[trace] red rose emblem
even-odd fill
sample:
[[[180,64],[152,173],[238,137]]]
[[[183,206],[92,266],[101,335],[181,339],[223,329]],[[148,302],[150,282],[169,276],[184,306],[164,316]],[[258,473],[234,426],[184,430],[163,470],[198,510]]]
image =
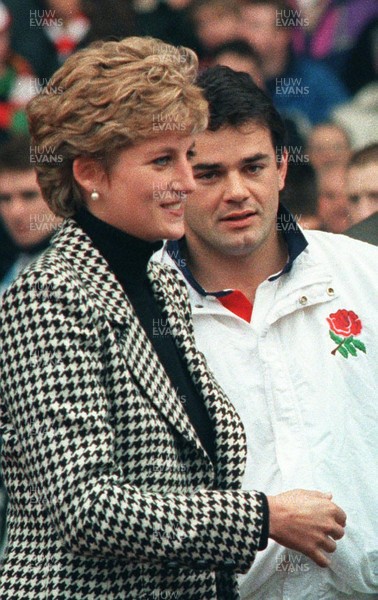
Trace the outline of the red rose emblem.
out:
[[[338,335],[341,335],[346,337],[355,335],[359,335],[362,329],[362,324],[359,318],[353,311],[349,311],[345,309],[340,309],[335,313],[330,314],[327,320],[329,324],[331,330]]]

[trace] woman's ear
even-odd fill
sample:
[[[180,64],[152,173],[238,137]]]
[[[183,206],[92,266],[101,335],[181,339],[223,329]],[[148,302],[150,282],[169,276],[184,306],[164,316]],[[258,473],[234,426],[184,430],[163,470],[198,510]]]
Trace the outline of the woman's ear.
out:
[[[83,192],[87,199],[94,190],[100,190],[105,176],[104,170],[102,164],[97,160],[93,158],[81,156],[73,160],[73,174],[77,183],[83,191]]]

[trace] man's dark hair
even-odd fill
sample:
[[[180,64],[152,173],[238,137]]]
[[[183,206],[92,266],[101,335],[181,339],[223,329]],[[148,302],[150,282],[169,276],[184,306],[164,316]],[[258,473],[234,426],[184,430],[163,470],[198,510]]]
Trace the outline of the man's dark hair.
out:
[[[0,172],[9,171],[26,171],[31,170],[35,167],[31,160],[31,149],[29,136],[25,135],[18,135],[11,138],[2,144],[0,146]]]
[[[274,106],[271,99],[256,85],[248,74],[243,72],[237,72],[225,66],[214,66],[201,73],[197,80],[197,84],[203,89],[205,97],[209,103],[210,118],[208,127],[209,131],[216,131],[223,127],[241,127],[246,124],[253,122],[265,127],[270,131],[272,143],[277,152],[281,152],[286,144],[286,132],[284,123],[280,115]]]

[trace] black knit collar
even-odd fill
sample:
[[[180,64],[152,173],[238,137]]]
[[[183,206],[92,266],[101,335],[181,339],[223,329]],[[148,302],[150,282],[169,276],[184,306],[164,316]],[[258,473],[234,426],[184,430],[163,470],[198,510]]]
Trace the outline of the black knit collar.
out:
[[[81,208],[73,217],[80,226],[91,239],[93,243],[108,263],[112,271],[120,281],[132,284],[138,281],[145,279],[147,266],[150,258],[154,252],[162,247],[162,242],[150,242],[142,240],[124,232],[117,228],[99,219],[84,208]]]

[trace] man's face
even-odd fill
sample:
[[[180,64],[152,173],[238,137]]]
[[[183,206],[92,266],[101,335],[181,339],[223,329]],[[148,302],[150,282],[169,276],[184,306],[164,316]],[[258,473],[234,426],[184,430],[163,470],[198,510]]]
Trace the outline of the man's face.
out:
[[[307,149],[311,163],[315,169],[320,169],[332,164],[339,165],[346,165],[349,159],[351,152],[350,145],[345,135],[337,126],[324,124],[314,127],[308,138],[308,145]]]
[[[343,233],[351,224],[350,212],[351,204],[348,198],[346,187],[346,171],[345,167],[337,166],[330,167],[330,168],[320,172],[319,179],[318,213],[322,226],[327,231],[335,233]]]
[[[378,163],[371,163],[360,166],[353,166],[349,168],[347,176],[347,190],[350,202],[350,210],[353,225],[367,218],[371,215],[378,211]]]
[[[41,242],[46,238],[51,235],[58,222],[43,199],[37,182],[34,169],[23,171],[5,171],[0,176],[0,215],[8,232],[15,243],[21,248],[27,249]]]
[[[240,27],[240,34],[259,54],[264,62],[270,62],[272,55],[277,56],[281,56],[286,53],[290,39],[290,32],[287,28],[277,26],[277,12],[276,7],[262,4],[260,5],[246,5],[242,7],[242,24]]]
[[[207,131],[196,138],[196,155],[193,162],[193,169],[197,187],[188,200],[185,210],[185,220],[186,236],[190,247],[199,249],[214,256],[247,256],[264,247],[268,250],[277,240],[276,218],[279,200],[279,192],[284,186],[287,164],[287,157],[277,166],[276,155],[268,129],[258,124],[252,123],[240,129],[227,127],[214,132]]]

